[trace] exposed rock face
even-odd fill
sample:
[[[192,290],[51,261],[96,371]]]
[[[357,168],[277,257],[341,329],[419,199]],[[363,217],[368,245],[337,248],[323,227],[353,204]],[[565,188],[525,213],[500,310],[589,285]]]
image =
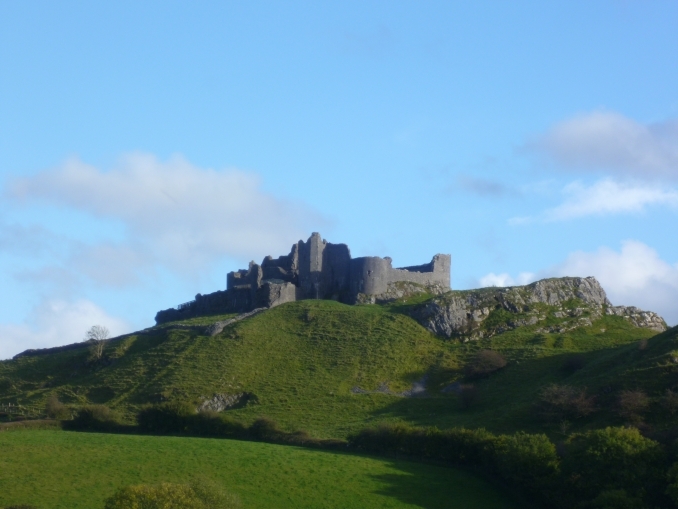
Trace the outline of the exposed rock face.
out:
[[[565,277],[557,279],[544,279],[523,287],[529,290],[531,294],[530,302],[539,302],[554,306],[559,305],[569,300],[577,298],[590,305],[611,305],[604,290],[600,284],[594,277],[580,278]]]
[[[568,323],[542,332],[561,332],[581,326],[588,326],[604,312],[628,318],[635,326],[661,331],[667,330],[666,324],[656,313],[640,311],[635,308],[621,307],[612,307],[602,287],[595,278],[566,277],[541,280],[526,286],[502,288],[486,288],[475,290],[450,292],[432,299],[412,312],[413,317],[433,333],[448,337],[466,335],[474,339],[482,338],[486,332],[477,330],[494,310],[504,310],[516,315],[513,319],[508,320],[497,326],[493,333],[499,333],[522,326],[534,325],[547,318],[545,311],[534,304],[543,304],[557,308],[551,314],[556,318],[575,318]],[[582,307],[562,306],[573,302],[579,302]]]
[[[227,394],[216,394],[210,399],[205,400],[202,404],[197,407],[196,412],[205,411],[207,410],[219,412],[223,411],[229,408],[235,407],[247,402],[253,396],[249,393],[241,393],[229,395]]]
[[[622,316],[630,321],[637,327],[647,328],[661,332],[665,331],[667,327],[665,322],[657,313],[649,311],[644,311],[632,306],[616,306],[614,307],[608,307],[605,311],[607,315],[611,315]]]

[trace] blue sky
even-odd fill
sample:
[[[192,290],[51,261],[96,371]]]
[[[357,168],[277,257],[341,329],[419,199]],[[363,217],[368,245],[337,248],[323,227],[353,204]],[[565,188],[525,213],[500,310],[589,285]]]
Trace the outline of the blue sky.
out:
[[[678,3],[671,1],[523,2],[198,2],[25,2],[0,5],[0,332],[0,359],[26,349],[78,342],[95,322],[117,334],[152,325],[155,312],[224,287],[226,274],[264,256],[286,254],[291,244],[319,230],[328,241],[348,243],[353,255],[391,256],[397,266],[424,263],[437,251],[453,254],[453,288],[526,283],[545,276],[598,276],[613,302],[658,311],[673,325],[678,322]]]

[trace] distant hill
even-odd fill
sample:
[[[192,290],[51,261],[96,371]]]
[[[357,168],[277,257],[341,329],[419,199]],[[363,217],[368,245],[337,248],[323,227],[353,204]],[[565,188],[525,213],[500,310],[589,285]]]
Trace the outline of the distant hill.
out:
[[[611,306],[597,282],[591,278],[548,279],[522,287],[453,291],[435,297],[410,287],[389,303],[351,306],[332,301],[310,300],[287,303],[234,322],[234,315],[209,316],[165,324],[109,341],[103,360],[91,360],[87,343],[41,351],[28,351],[12,360],[0,362],[0,405],[19,404],[41,408],[52,393],[71,407],[93,403],[106,404],[130,418],[144,404],[178,400],[229,413],[247,422],[266,415],[289,429],[305,429],[318,437],[342,437],[373,422],[402,421],[421,425],[483,427],[496,431],[543,430],[550,434],[608,424],[622,424],[631,417],[620,410],[619,398],[623,391],[644,392],[648,403],[632,417],[662,429],[671,420],[671,391],[678,383],[678,328],[668,329],[659,316],[632,308]],[[551,387],[587,398],[591,412],[544,412],[544,387]],[[496,351],[506,363],[485,369],[469,369],[482,362],[482,350]]]

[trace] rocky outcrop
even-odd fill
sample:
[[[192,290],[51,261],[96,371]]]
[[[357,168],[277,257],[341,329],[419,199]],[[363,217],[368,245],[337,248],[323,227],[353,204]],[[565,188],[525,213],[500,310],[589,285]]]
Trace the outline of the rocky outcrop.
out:
[[[547,318],[548,312],[540,304],[555,308],[549,312],[556,318],[571,318],[566,325],[557,325],[554,330],[544,328],[544,332],[561,332],[582,326],[589,326],[604,313],[625,317],[636,326],[649,328],[658,331],[666,330],[666,324],[657,314],[626,307],[612,307],[602,287],[595,278],[566,277],[546,279],[524,286],[501,288],[496,287],[465,291],[453,291],[434,298],[413,310],[411,315],[431,332],[447,337],[464,336],[475,339],[523,326],[534,325]],[[483,323],[491,314],[503,311],[516,315],[493,325],[492,330],[480,330]]]
[[[613,307],[608,307],[605,312],[608,315],[622,316],[631,322],[634,326],[651,329],[660,332],[667,330],[667,326],[664,320],[657,313],[649,311],[644,311],[632,306],[617,306]]]
[[[204,400],[196,409],[196,411],[210,411],[221,412],[227,409],[245,405],[249,401],[255,397],[251,394],[246,392],[235,394],[215,394],[212,398]]]

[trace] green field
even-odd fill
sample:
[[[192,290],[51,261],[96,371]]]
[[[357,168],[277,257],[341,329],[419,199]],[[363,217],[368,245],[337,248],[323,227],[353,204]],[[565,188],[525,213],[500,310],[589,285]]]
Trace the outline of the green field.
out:
[[[42,509],[103,509],[103,501],[119,487],[136,483],[187,482],[195,475],[218,482],[240,497],[245,509],[306,508],[345,508],[507,509],[517,507],[507,495],[472,474],[455,469],[397,460],[376,459],[371,457],[251,442],[211,439],[75,433],[59,431],[0,432],[0,507],[16,504],[33,504]]]

